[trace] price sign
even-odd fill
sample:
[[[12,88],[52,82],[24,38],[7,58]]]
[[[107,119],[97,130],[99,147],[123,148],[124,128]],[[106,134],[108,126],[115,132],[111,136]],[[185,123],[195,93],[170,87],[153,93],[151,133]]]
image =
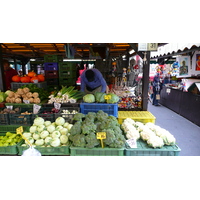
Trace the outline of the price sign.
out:
[[[157,51],[158,47],[158,43],[138,43],[138,51]]]
[[[103,139],[106,139],[106,132],[98,132],[97,135],[97,139],[100,139],[101,141],[102,148],[104,148]]]
[[[54,103],[54,108],[60,110],[61,104],[59,103]]]
[[[106,95],[105,94],[104,99],[108,100],[111,99],[111,95]]]
[[[37,114],[39,111],[41,107],[42,106],[40,106],[36,104],[34,104],[33,107],[33,114]]]
[[[137,144],[136,139],[128,139],[130,140],[126,140],[126,141],[131,148],[137,148]]]
[[[98,132],[97,135],[97,139],[106,139],[106,132]]]
[[[138,51],[147,51],[147,43],[138,43]]]
[[[171,91],[170,87],[169,89],[168,87],[166,90],[166,94],[167,92],[169,94]]]
[[[26,104],[30,104],[30,101],[28,100],[24,100],[22,101]]]
[[[20,133],[22,134],[23,130],[23,127],[21,125],[20,127],[16,129],[17,134],[21,134]]]
[[[6,105],[7,109],[9,109],[13,110],[13,106],[12,105],[11,106],[7,106]]]

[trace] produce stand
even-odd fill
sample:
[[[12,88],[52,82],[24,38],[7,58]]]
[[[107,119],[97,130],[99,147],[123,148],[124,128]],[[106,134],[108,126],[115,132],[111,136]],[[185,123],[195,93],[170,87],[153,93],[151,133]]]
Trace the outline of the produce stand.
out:
[[[148,146],[147,143],[141,140],[138,140],[137,143],[137,148],[131,148],[126,144],[125,152],[125,156],[178,156],[181,150],[177,145],[169,146],[166,145],[161,148],[153,148]]]

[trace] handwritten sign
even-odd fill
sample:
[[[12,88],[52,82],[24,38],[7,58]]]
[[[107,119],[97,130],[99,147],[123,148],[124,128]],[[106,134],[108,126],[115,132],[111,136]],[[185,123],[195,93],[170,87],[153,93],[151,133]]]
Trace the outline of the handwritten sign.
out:
[[[127,140],[126,141],[131,148],[137,148],[137,144],[136,139],[132,139],[134,138]]]
[[[59,103],[54,103],[54,108],[60,110],[61,104]]]
[[[101,140],[101,144],[102,148],[104,148],[103,139],[106,139],[106,132],[97,132],[96,136],[97,134],[97,139],[100,139]]]
[[[33,107],[33,113],[36,114],[38,113],[41,107],[42,106],[36,105],[38,104],[34,104]]]

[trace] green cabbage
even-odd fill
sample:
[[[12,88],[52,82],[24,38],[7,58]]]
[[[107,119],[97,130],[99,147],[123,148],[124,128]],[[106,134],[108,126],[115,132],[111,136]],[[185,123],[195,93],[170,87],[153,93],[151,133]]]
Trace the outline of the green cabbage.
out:
[[[5,100],[7,96],[7,94],[3,92],[0,91],[0,103],[5,101]]]
[[[111,95],[111,99],[109,99],[108,98],[107,103],[113,104],[118,102],[119,101],[119,97],[115,94],[111,93],[106,94],[109,95]]]
[[[105,97],[106,93],[98,92],[97,92],[93,95],[95,95],[95,98],[96,102],[103,103],[105,103],[106,102]]]
[[[84,102],[89,103],[94,103],[95,101],[95,96],[92,94],[87,94],[84,96],[83,97]]]

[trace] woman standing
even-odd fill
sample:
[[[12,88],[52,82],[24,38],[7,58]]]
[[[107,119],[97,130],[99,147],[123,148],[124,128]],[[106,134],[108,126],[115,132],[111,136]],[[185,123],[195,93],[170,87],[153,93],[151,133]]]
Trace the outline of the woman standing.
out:
[[[159,73],[157,73],[155,77],[154,75],[153,84],[153,102],[152,104],[156,106],[159,106],[158,101],[159,103],[160,96],[160,92],[162,88],[162,85]]]

